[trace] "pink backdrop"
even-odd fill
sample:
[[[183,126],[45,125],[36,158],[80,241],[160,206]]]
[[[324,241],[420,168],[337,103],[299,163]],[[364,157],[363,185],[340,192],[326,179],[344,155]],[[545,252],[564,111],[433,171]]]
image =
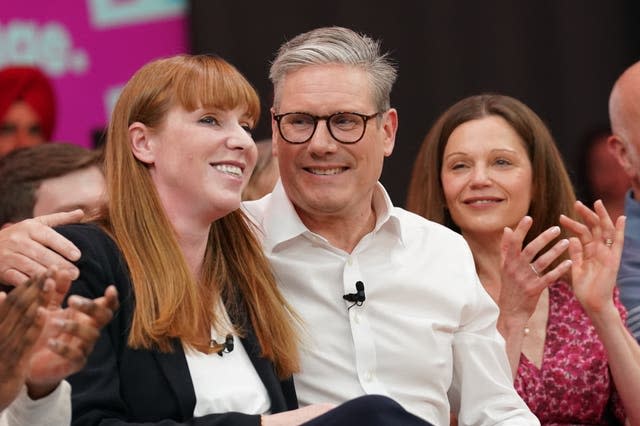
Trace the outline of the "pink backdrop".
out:
[[[92,131],[106,125],[111,108],[122,86],[139,67],[153,58],[187,52],[186,21],[186,0],[68,0],[62,1],[30,0],[26,1],[4,1],[0,9],[0,68],[12,64],[32,64],[40,67],[52,79],[57,97],[58,116],[53,138],[57,141],[66,141],[89,147],[92,142]]]

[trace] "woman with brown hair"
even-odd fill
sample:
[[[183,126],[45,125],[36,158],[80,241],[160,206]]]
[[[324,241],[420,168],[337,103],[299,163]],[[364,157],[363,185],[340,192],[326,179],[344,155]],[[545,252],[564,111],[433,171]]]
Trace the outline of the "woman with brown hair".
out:
[[[258,154],[250,133],[259,116],[259,101],[255,90],[233,66],[217,57],[185,55],[153,61],[140,69],[124,87],[112,114],[105,151],[105,170],[109,203],[92,224],[68,225],[58,230],[80,249],[79,277],[72,287],[72,294],[100,294],[107,283],[115,283],[121,296],[121,311],[101,335],[86,368],[70,379],[72,386],[73,424],[86,426],[95,424],[298,425],[332,408],[324,403],[298,409],[291,375],[299,368],[297,340],[291,319],[296,317],[277,289],[274,276],[250,225],[239,207],[243,190],[255,165]],[[371,424],[365,410],[378,399],[350,402],[311,421],[312,425],[340,424],[351,415],[363,414],[367,424]],[[389,403],[390,411],[401,409]]]
[[[497,327],[505,339],[516,389],[543,424],[602,424],[614,418],[624,422],[625,416],[633,425],[640,420],[640,410],[635,399],[640,391],[640,349],[624,326],[625,312],[617,297],[616,274],[623,242],[624,217],[613,223],[601,202],[596,202],[594,211],[576,201],[570,181],[552,137],[542,120],[524,104],[510,97],[490,94],[465,98],[451,107],[438,119],[425,138],[415,163],[407,203],[409,210],[459,231],[471,247],[480,281],[501,309]]]

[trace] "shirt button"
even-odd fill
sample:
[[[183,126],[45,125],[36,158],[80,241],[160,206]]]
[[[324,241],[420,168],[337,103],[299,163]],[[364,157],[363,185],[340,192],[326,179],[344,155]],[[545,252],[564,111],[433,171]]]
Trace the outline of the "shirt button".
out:
[[[373,378],[373,374],[370,370],[365,373],[365,381],[370,382]]]
[[[351,257],[350,256],[347,260],[347,265],[350,266],[353,264],[353,261]]]
[[[354,323],[359,324],[360,322],[359,314],[356,312],[355,314],[354,312],[353,319]]]

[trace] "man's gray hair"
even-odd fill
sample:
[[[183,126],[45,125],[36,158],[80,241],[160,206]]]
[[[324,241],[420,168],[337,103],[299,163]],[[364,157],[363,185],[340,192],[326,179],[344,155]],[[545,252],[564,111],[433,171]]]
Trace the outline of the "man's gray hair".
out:
[[[287,74],[305,66],[328,64],[340,64],[358,67],[367,73],[371,82],[373,99],[378,111],[385,111],[390,108],[390,93],[397,76],[396,66],[387,53],[380,53],[380,43],[367,36],[342,27],[326,27],[312,30],[297,36],[281,46],[271,66],[269,75],[274,87],[274,106],[278,108],[280,87]]]

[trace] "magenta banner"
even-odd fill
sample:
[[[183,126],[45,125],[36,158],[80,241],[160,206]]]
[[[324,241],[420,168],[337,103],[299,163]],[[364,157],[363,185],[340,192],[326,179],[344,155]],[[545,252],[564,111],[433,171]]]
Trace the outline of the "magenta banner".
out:
[[[93,131],[106,126],[111,108],[121,88],[137,68],[154,58],[187,52],[186,0],[68,0],[57,2],[46,0],[5,1],[0,9],[0,68],[16,64],[28,64],[40,67],[52,80],[56,94],[58,117],[53,137],[54,141],[65,141],[91,147]]]

